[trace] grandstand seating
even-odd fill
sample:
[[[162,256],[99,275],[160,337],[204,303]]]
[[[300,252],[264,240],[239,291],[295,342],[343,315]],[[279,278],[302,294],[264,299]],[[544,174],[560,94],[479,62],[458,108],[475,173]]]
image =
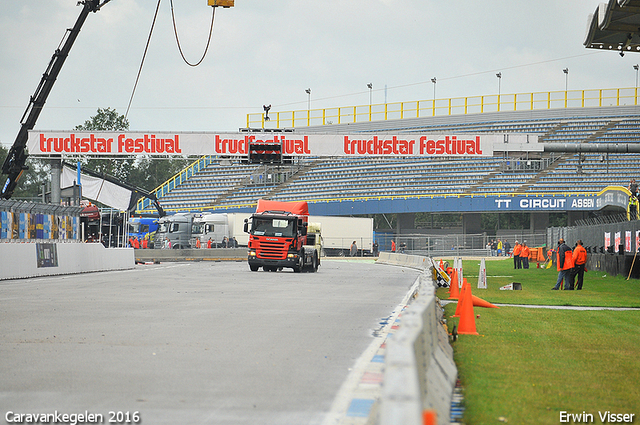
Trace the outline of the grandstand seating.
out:
[[[277,200],[296,200],[345,199],[388,196],[409,197],[455,194],[581,192],[599,191],[610,185],[627,186],[630,179],[640,177],[640,154],[589,154],[550,154],[514,157],[450,158],[443,159],[423,158],[311,158],[300,161],[297,171],[285,181],[272,181],[270,174],[278,171],[245,164],[221,165],[215,160],[167,193],[158,197],[166,210],[194,210],[212,207],[228,207],[255,203],[261,196]],[[378,131],[419,132],[434,134],[456,134],[525,133],[538,135],[543,143],[640,143],[640,107],[614,108],[581,108],[580,114],[572,115],[570,109],[561,114],[554,111],[522,114],[508,112],[461,117],[441,117],[357,124],[346,127],[335,126],[335,131],[368,132]],[[326,127],[296,129],[302,132],[328,131]]]

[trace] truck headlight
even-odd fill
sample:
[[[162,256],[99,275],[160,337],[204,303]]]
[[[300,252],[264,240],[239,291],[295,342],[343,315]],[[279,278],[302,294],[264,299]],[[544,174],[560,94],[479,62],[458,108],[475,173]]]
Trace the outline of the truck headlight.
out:
[[[254,257],[256,256],[256,252],[254,251],[249,251],[248,255]]]
[[[287,258],[297,258],[297,254],[293,253],[289,253],[287,256]]]

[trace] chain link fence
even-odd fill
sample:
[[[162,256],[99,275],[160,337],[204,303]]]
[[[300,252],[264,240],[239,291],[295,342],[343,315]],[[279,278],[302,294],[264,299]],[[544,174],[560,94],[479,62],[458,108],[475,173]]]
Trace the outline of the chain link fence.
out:
[[[462,257],[477,256],[497,256],[498,252],[492,250],[490,245],[493,240],[509,241],[512,250],[516,240],[521,243],[525,242],[529,247],[547,246],[547,233],[524,233],[515,231],[511,233],[504,233],[497,237],[489,236],[485,234],[459,234],[441,235],[407,234],[398,235],[377,233],[376,238],[380,251],[392,251],[392,245],[391,240],[395,241],[396,247],[396,252],[401,252],[413,255],[421,255],[429,257],[439,257],[458,256]],[[507,254],[503,251],[502,255]]]

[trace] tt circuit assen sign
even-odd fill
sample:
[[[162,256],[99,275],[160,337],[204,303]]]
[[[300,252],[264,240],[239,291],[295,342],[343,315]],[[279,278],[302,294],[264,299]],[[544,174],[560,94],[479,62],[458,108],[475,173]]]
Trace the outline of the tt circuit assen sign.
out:
[[[403,157],[492,156],[495,144],[504,142],[506,135],[446,135],[410,134],[342,135],[306,135],[295,133],[150,133],[128,132],[48,132],[29,131],[28,147],[30,155],[103,155],[107,156],[120,155],[217,155],[240,156],[248,155],[250,145],[258,143],[281,144],[282,155],[299,156],[328,156],[347,157],[380,156]],[[509,144],[529,144],[531,135],[508,135]],[[537,145],[537,137],[534,142],[530,146]]]

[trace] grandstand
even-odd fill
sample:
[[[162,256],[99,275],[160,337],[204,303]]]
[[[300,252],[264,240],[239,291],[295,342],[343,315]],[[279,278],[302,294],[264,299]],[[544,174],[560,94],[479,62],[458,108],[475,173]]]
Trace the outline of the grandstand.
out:
[[[197,170],[192,166],[157,190],[159,200],[167,210],[182,211],[224,210],[229,211],[250,210],[260,197],[286,201],[303,199],[313,202],[371,201],[392,198],[431,200],[428,212],[450,212],[438,205],[437,198],[446,196],[495,195],[501,196],[573,193],[593,194],[611,186],[627,186],[630,179],[640,177],[640,153],[578,153],[502,152],[499,156],[474,158],[311,158],[298,160],[294,166],[282,167],[244,164],[225,158],[206,157]],[[590,143],[624,144],[640,142],[640,106],[624,106],[517,111],[424,117],[398,120],[385,120],[334,125],[298,127],[293,131],[307,133],[367,133],[376,132],[444,134],[483,134],[524,133],[538,136],[541,143],[565,144]],[[386,212],[378,207],[364,210],[374,213]],[[336,208],[334,214],[344,214]]]

